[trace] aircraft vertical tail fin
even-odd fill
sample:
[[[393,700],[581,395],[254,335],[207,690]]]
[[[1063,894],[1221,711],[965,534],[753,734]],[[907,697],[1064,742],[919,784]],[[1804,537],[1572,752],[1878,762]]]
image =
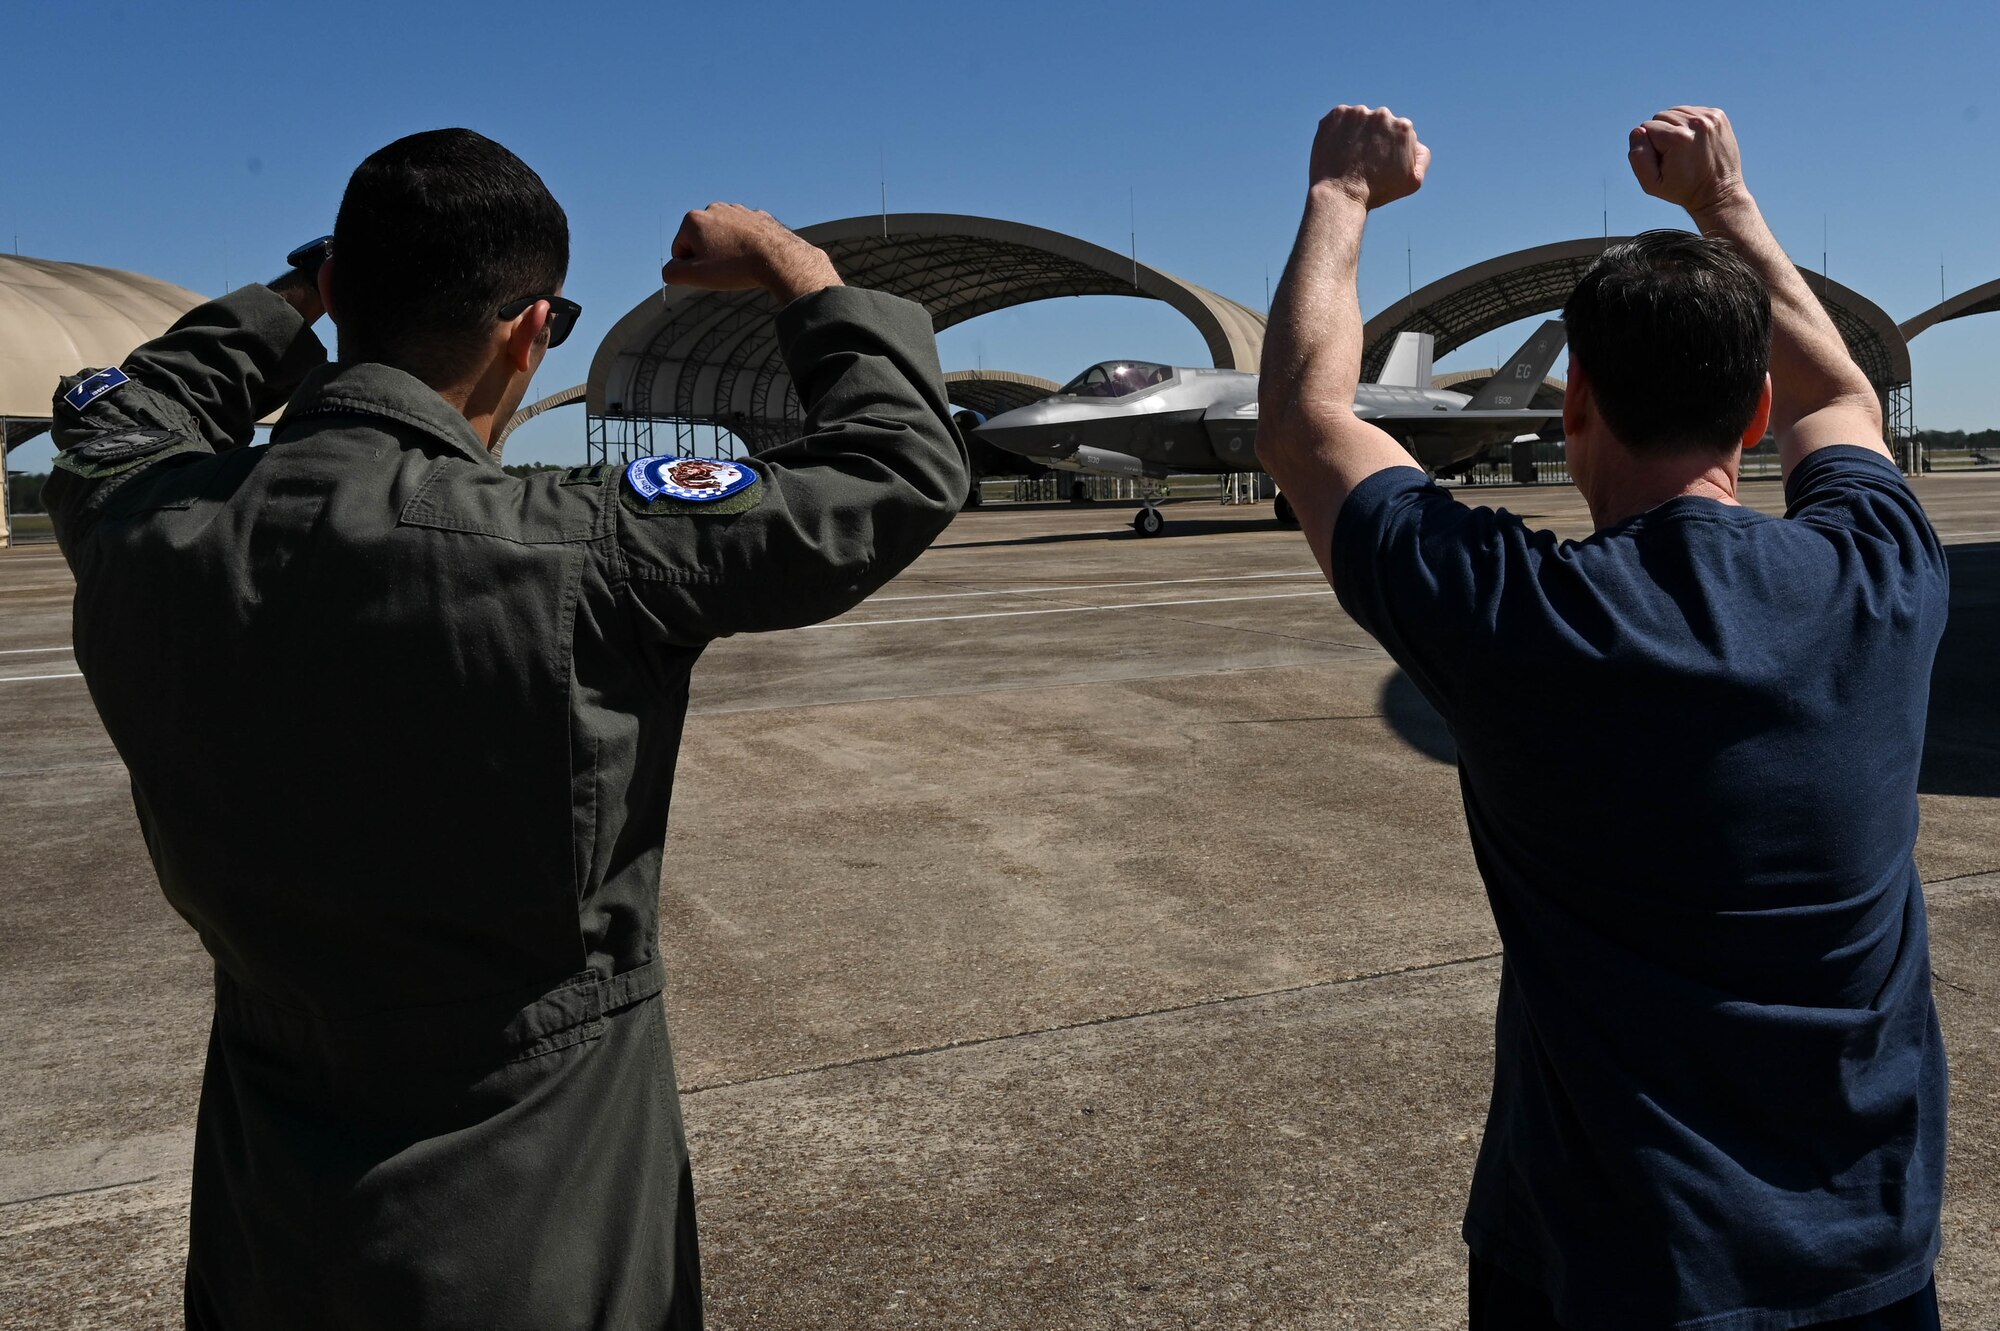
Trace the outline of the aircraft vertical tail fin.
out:
[[[1467,403],[1465,410],[1520,410],[1528,407],[1566,342],[1566,328],[1560,319],[1551,319],[1544,322],[1523,345]]]
[[[1398,334],[1375,382],[1382,385],[1418,388],[1428,388],[1432,384],[1434,340],[1433,334],[1407,331]]]

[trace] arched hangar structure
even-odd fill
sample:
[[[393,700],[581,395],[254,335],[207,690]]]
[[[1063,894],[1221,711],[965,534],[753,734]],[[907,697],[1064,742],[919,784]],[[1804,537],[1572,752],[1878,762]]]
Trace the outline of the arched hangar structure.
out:
[[[969,408],[983,416],[989,417],[1042,399],[1058,390],[1062,386],[1052,380],[1008,371],[964,370],[945,373],[944,377],[948,399],[954,406]],[[496,460],[500,458],[507,440],[516,429],[548,411],[585,402],[588,385],[578,384],[546,396],[519,409],[508,421],[493,449]]]
[[[968,408],[988,418],[1038,401],[1056,392],[1061,386],[1057,382],[1036,376],[1006,371],[976,370],[947,371],[944,377],[948,399],[953,405]]]
[[[510,418],[493,444],[491,450],[497,462],[503,457],[506,442],[513,432],[522,425],[551,410],[576,404],[584,400],[586,393],[586,385],[579,384],[557,391],[520,408]]]
[[[1963,291],[1912,317],[1899,327],[1906,342],[1911,342],[1920,334],[1941,323],[1981,314],[2000,313],[2000,279],[1995,279]],[[1931,467],[1930,445],[1912,440],[1911,456],[1925,471]],[[1915,465],[1906,464],[1912,470],[1918,469]]]
[[[2000,278],[1959,293],[1904,322],[1899,329],[1906,342],[1939,323],[1980,314],[2000,312]]]
[[[1560,309],[1586,270],[1607,247],[1630,237],[1593,237],[1533,247],[1490,259],[1437,280],[1371,318],[1364,327],[1363,380],[1378,375],[1398,332],[1429,332],[1436,338],[1435,355],[1440,358],[1474,338],[1522,318]],[[1820,298],[1855,359],[1883,400],[1886,439],[1902,458],[1911,432],[1910,407],[1911,366],[1907,342],[1909,325],[1900,328],[1877,304],[1844,286],[1803,268],[1799,271]]]
[[[1254,370],[1261,355],[1265,315],[1124,255],[1061,233],[999,219],[943,214],[888,214],[833,221],[803,228],[799,234],[824,249],[849,282],[913,299],[927,307],[939,331],[985,313],[1059,296],[1122,295],[1162,300],[1186,316],[1203,337],[1216,366]],[[661,452],[692,453],[698,425],[727,429],[754,450],[794,435],[801,411],[777,341],[775,305],[761,292],[707,292],[675,287],[645,299],[614,326],[593,358],[587,385],[588,435],[592,460]],[[654,437],[657,426],[672,429],[670,448]]]

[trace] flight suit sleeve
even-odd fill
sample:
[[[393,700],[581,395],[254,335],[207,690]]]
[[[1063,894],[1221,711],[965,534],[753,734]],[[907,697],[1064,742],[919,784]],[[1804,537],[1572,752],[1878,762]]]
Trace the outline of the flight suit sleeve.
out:
[[[112,482],[172,455],[189,452],[218,453],[250,442],[257,420],[284,405],[307,373],[326,361],[324,347],[296,309],[269,288],[254,284],[193,309],[159,337],[137,348],[117,369],[87,370],[61,380],[53,401],[53,437],[59,451],[45,494],[60,537]]]
[[[715,502],[642,495],[625,471],[611,476],[619,558],[646,637],[690,647],[727,634],[788,628],[821,621],[851,608],[913,561],[952,520],[968,487],[968,467],[963,443],[952,425],[930,319],[922,306],[882,293],[838,286],[788,304],[778,318],[779,339],[805,412],[802,437],[745,460],[756,479],[747,487]]]

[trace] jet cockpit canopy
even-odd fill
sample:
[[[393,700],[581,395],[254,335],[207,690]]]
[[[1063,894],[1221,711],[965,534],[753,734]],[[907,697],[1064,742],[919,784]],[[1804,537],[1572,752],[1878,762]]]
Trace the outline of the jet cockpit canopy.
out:
[[[1166,382],[1173,377],[1173,368],[1167,365],[1138,361],[1110,361],[1093,365],[1060,389],[1055,396],[1069,396],[1111,398],[1127,396]]]

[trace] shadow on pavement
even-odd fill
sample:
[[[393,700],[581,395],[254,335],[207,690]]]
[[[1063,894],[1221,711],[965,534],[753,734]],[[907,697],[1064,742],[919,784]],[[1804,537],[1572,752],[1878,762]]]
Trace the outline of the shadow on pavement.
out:
[[[935,543],[934,548],[964,549],[994,547],[1016,547],[1063,543],[1117,540],[1169,539],[1179,537],[1284,531],[1269,517],[1241,519],[1229,518],[1198,519],[1179,516],[1170,508],[1162,508],[1167,520],[1164,530],[1159,537],[1140,537],[1131,527],[1128,513],[1108,508],[1102,513],[1107,525],[1104,529],[1051,533],[991,540],[951,540],[952,531]],[[1305,553],[1301,540],[1301,554]]]
[[[1922,794],[2000,797],[2000,542],[1947,546],[1952,583],[1950,617],[1932,675],[1925,755],[1918,786]]]
[[[1383,684],[1379,701],[1380,712],[1394,733],[1412,748],[1438,762],[1455,765],[1457,761],[1455,742],[1448,726],[1405,673],[1396,669]]]

